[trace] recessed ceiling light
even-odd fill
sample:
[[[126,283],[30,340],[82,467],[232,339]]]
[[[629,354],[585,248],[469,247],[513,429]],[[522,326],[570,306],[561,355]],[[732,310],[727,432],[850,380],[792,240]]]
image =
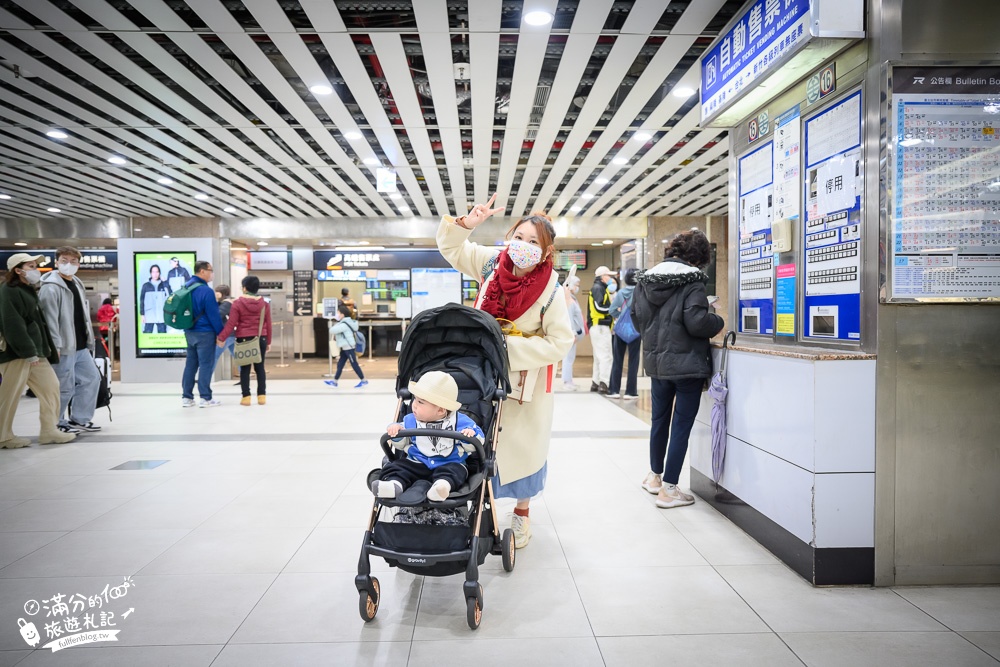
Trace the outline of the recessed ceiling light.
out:
[[[397,192],[396,192],[389,195],[391,200],[398,200],[402,198],[402,195]]]
[[[172,238],[168,235],[163,235],[162,238],[167,239]]]
[[[609,245],[613,244],[613,240],[609,239],[605,239],[602,243],[605,245]]]
[[[229,213],[233,213],[237,212],[237,208],[229,206],[223,209],[224,212]]]
[[[51,130],[46,133],[48,137],[56,139],[66,139],[69,135],[64,132],[57,130]]]
[[[594,182],[599,185],[603,185],[608,183],[609,182],[607,178],[596,178]]]
[[[112,156],[107,159],[107,161],[113,164],[121,166],[127,164],[126,159],[120,156]]]
[[[209,199],[208,195],[204,193],[200,193],[195,195],[195,198],[203,201]]]
[[[533,11],[524,14],[523,19],[525,23],[534,26],[542,26],[551,23],[553,19],[553,15],[546,11]]]
[[[582,199],[591,199],[595,196],[591,193],[583,193],[581,196]]]
[[[357,245],[366,246],[370,245],[370,241],[359,241]]]
[[[269,244],[268,242],[264,241],[258,241],[257,245],[260,246],[268,246]]]
[[[672,95],[681,98],[688,98],[694,95],[696,91],[692,88],[684,86],[672,88]]]
[[[612,164],[619,165],[623,165],[627,164],[628,160],[624,158],[620,157],[617,157],[612,160]]]
[[[311,86],[309,90],[314,94],[323,96],[331,94],[334,90],[332,88],[326,85],[321,85],[317,85]]]
[[[411,212],[411,208],[407,206],[399,206],[399,211],[402,213],[409,213]]]
[[[641,141],[646,142],[652,139],[652,135],[647,132],[637,132],[632,135],[632,139]]]
[[[572,206],[570,209],[571,212],[578,212],[582,210],[582,207],[580,206]]]
[[[140,232],[143,230],[140,228],[134,228],[133,231],[136,232]]]
[[[50,207],[46,209],[48,212],[57,213],[61,212],[61,209],[53,207]]]
[[[174,181],[171,179],[166,177],[162,177],[157,180],[158,183],[164,185],[169,185],[173,184]]]
[[[355,140],[363,138],[362,133],[353,131],[349,131],[344,133],[344,137],[349,140]]]
[[[0,194],[0,200],[8,200],[12,198],[11,195],[5,194]]]
[[[381,164],[379,158],[370,157],[364,159],[363,162],[366,165],[373,166]]]
[[[27,245],[27,243],[23,242],[16,242],[15,241],[14,246],[21,247],[26,247]]]
[[[594,242],[589,245],[596,247],[602,247],[603,245],[603,244],[598,242]]]

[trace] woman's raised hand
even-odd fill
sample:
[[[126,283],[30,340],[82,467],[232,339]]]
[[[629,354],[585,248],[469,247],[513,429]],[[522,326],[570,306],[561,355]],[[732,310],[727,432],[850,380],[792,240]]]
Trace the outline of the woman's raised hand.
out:
[[[503,211],[504,207],[493,209],[492,207],[498,194],[494,193],[490,199],[485,205],[481,204],[475,205],[468,215],[466,215],[462,221],[465,227],[469,229],[473,229],[482,223],[491,216]]]

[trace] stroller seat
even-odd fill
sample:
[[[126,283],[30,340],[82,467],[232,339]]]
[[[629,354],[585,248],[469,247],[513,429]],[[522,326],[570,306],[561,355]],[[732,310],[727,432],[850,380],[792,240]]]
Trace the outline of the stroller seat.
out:
[[[431,501],[426,498],[426,488],[430,487],[429,483],[424,487],[425,491],[416,498],[412,497],[417,494],[408,494],[406,489],[398,498],[381,498],[381,504],[388,507],[417,507],[424,506],[438,508],[451,508],[465,505],[469,500],[473,500],[485,478],[481,471],[470,475],[466,482],[457,489],[453,489],[445,501]],[[368,476],[367,481],[369,488],[374,481],[378,480],[382,469],[373,469]],[[418,482],[412,488],[417,487]]]

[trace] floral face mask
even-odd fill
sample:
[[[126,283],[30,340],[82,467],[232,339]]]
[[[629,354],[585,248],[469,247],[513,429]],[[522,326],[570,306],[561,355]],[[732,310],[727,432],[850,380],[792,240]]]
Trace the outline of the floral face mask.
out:
[[[507,251],[508,255],[516,266],[522,269],[527,269],[539,263],[542,257],[542,249],[538,246],[519,240],[512,240],[509,245]]]

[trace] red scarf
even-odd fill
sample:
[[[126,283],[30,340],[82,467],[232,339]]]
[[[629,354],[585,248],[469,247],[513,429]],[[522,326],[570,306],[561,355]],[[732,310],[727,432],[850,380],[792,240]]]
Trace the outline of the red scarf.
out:
[[[522,277],[514,276],[514,266],[505,249],[500,254],[494,270],[495,274],[489,282],[479,308],[496,318],[514,321],[522,315],[540,298],[548,283],[553,270],[551,258],[545,260],[539,264],[529,273]]]

